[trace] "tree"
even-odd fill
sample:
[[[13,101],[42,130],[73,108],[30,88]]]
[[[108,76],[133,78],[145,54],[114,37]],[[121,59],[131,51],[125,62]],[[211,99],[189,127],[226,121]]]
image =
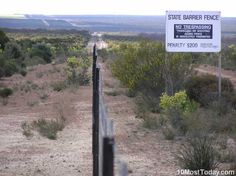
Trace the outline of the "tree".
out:
[[[24,71],[23,73],[25,67],[24,62],[23,62],[25,58],[20,46],[15,41],[11,41],[7,43],[6,44],[4,50],[0,57],[0,77],[7,76],[12,76],[14,73],[19,72],[25,74]]]
[[[131,90],[140,91],[145,93],[152,93],[157,96],[160,96],[163,91],[167,89],[170,95],[182,89],[183,87],[183,83],[191,71],[192,59],[190,54],[179,53],[169,54],[165,57],[164,45],[161,42],[143,41],[132,44],[124,44],[120,45],[117,52],[118,58],[113,62],[111,67],[114,75],[125,85]]]
[[[53,55],[51,50],[50,47],[49,48],[46,44],[40,43],[41,44],[37,44],[33,46],[30,54],[31,57],[36,56],[38,56],[42,58],[48,63],[50,63],[52,61]]]
[[[3,50],[7,42],[9,42],[9,39],[4,32],[0,30],[0,49],[2,49]]]
[[[5,48],[3,54],[6,60],[7,59],[14,59],[18,61],[18,62],[22,62],[24,60],[24,56],[22,51],[20,45],[18,45],[15,41],[12,41],[8,42],[5,46]]]

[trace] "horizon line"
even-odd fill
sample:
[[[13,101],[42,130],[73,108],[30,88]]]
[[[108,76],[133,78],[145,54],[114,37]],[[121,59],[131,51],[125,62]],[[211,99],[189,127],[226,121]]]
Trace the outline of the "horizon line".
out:
[[[164,15],[162,14],[154,14],[156,15],[148,14],[46,14],[32,13],[34,14],[29,13],[19,14],[21,13],[16,13],[14,14],[0,14],[0,18],[6,16],[6,17],[9,16],[26,15],[35,15],[50,16],[148,16],[152,17],[159,16],[165,17],[165,13]],[[222,16],[220,17],[229,18],[236,18],[235,16]]]

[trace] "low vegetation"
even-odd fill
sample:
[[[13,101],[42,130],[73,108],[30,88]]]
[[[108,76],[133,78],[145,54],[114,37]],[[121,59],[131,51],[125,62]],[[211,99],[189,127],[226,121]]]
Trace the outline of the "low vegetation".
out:
[[[38,131],[40,135],[41,135],[48,138],[48,139],[55,140],[57,139],[57,132],[63,130],[65,126],[65,120],[64,116],[59,116],[59,117],[55,119],[51,119],[41,118],[30,123],[26,122],[23,122],[21,125],[21,129],[22,127],[23,132],[22,132],[24,136],[28,137],[32,137],[33,135],[33,131]]]
[[[57,119],[53,120],[55,119],[47,120],[42,118],[35,121],[34,121],[32,125],[34,126],[41,135],[47,137],[49,139],[55,140],[57,137],[57,133],[58,131],[62,131],[65,126],[64,123],[64,119]]]
[[[205,75],[201,76],[194,76],[190,78],[185,82],[185,86],[186,92],[190,99],[194,100],[199,103],[203,106],[207,106],[213,102],[218,100],[218,79],[216,76],[210,75]],[[228,97],[233,95],[234,93],[234,89],[232,84],[229,79],[224,78],[223,77],[221,86],[222,88],[222,98],[233,103]]]
[[[212,140],[205,136],[194,136],[194,137],[188,140],[186,144],[183,145],[178,155],[177,154],[177,158],[182,168],[191,170],[192,171],[196,171],[202,169],[206,171],[215,170],[218,164],[218,163],[216,159],[216,152],[213,147]],[[202,174],[205,175],[210,175],[208,174]]]
[[[11,76],[16,73],[19,73],[24,76],[28,73],[26,67],[41,64],[45,64],[53,62],[65,62],[66,58],[74,56],[79,57],[87,57],[87,52],[85,48],[87,44],[89,38],[89,34],[84,31],[76,31],[69,33],[65,31],[63,33],[60,31],[52,31],[42,30],[44,31],[36,30],[18,30],[6,34],[2,31],[0,31],[0,77],[6,77]]]
[[[88,57],[82,58],[84,57],[78,58],[74,57],[70,57],[69,59],[68,57],[66,64],[67,78],[68,84],[76,86],[82,85],[86,85],[90,84],[91,76],[88,69],[90,67],[91,61]]]
[[[121,94],[121,92],[117,90],[114,90],[110,91],[105,91],[104,93],[109,96],[117,96]]]
[[[192,136],[188,141],[184,140],[183,145],[178,154],[178,160],[181,167],[192,170],[204,169],[208,170],[217,168],[219,162],[227,162],[231,163],[233,168],[234,162],[227,146],[216,153],[219,144],[215,144],[217,137],[224,134],[226,140],[231,137],[236,138],[236,118],[235,91],[232,83],[228,79],[222,78],[222,95],[220,100],[218,94],[218,80],[216,76],[208,75],[194,75],[193,69],[203,58],[214,57],[218,55],[208,54],[187,54],[181,53],[165,54],[164,47],[162,43],[151,41],[118,42],[110,41],[108,51],[102,51],[103,57],[110,57],[112,52],[112,59],[106,62],[110,64],[111,71],[115,77],[119,79],[124,86],[128,88],[127,96],[134,97],[136,107],[135,112],[137,118],[142,118],[144,127],[162,132],[164,138],[168,140],[174,140],[178,136],[187,139]],[[231,51],[228,49],[223,50],[223,57],[231,63],[234,53],[234,46],[230,46]],[[226,152],[219,154],[221,150]],[[204,135],[198,134],[201,131]],[[214,138],[208,137],[213,135]]]
[[[66,86],[68,86],[66,81],[65,80],[63,81],[58,81],[51,84],[52,87],[54,91],[58,91],[58,92],[62,91],[68,87]]]
[[[0,88],[0,96],[2,100],[2,104],[5,105],[8,103],[8,97],[13,94],[13,90],[10,88]]]

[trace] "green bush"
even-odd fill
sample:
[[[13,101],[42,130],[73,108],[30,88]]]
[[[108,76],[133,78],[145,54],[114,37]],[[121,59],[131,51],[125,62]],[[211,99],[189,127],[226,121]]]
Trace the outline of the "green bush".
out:
[[[0,97],[5,98],[6,98],[12,94],[13,94],[13,90],[9,88],[0,88]]]
[[[19,72],[20,74],[24,75],[27,73],[22,70],[25,70],[24,60],[25,58],[21,48],[15,41],[11,41],[6,44],[3,52],[1,53],[0,54],[0,77],[7,76],[11,76],[15,73]]]
[[[139,117],[146,116],[146,112],[150,112],[155,113],[160,111],[159,104],[161,95],[166,89],[171,90],[167,92],[174,92],[178,91],[182,89],[182,84],[185,80],[191,71],[192,58],[190,54],[179,53],[169,54],[165,54],[164,46],[161,42],[145,41],[140,42],[124,43],[115,43],[113,48],[113,52],[115,56],[111,64],[111,68],[112,74],[120,80],[122,84],[128,88],[128,90],[132,92],[132,95],[137,95],[136,100],[137,110],[137,114]]]
[[[33,122],[33,125],[38,128],[38,130],[41,135],[53,140],[55,140],[57,137],[57,133],[58,131],[62,131],[64,127],[64,120],[60,119],[52,120],[48,120],[41,118],[42,119],[38,119],[38,120]]]
[[[160,98],[160,106],[163,110],[167,110],[172,108],[176,108],[180,110],[180,111],[184,113],[188,113],[191,112],[196,111],[197,107],[197,105],[194,101],[190,101],[190,100],[187,95],[185,91],[179,91],[181,92],[176,92],[173,96],[169,96],[165,93],[164,92]]]
[[[67,66],[66,71],[67,69],[67,74],[68,80],[70,84],[78,84],[79,82],[79,77],[78,79],[79,75],[78,77],[80,64],[79,60],[75,57],[71,57],[67,59]]]
[[[11,76],[15,73],[19,71],[18,70],[16,62],[13,60],[7,60],[6,62],[5,60],[4,69],[4,76],[8,76],[7,77]]]
[[[47,62],[42,58],[38,56],[33,56],[31,57],[27,57],[24,62],[27,66],[32,66],[42,64],[46,64]]]
[[[21,71],[20,69],[20,73],[22,76],[26,76],[27,75],[27,71],[23,69]]]
[[[9,39],[4,32],[0,30],[0,49],[2,49],[3,50],[7,42],[9,42]]]
[[[186,92],[189,98],[198,102],[203,106],[207,106],[208,105],[212,102],[217,100],[218,96],[218,79],[216,76],[210,75],[203,75],[201,76],[194,76],[190,78],[186,81],[185,86]],[[233,86],[230,80],[228,79],[223,78],[222,81],[222,94],[227,93],[232,93],[234,89],[233,90]]]
[[[50,63],[52,61],[53,57],[53,55],[50,47],[43,43],[39,43],[35,45],[34,45],[31,50],[30,53],[31,58],[35,56],[37,56],[43,58],[46,63]]]
[[[5,47],[4,50],[3,54],[4,56],[7,60],[12,59],[14,59],[18,65],[21,65],[23,63],[24,59],[24,55],[22,50],[20,46],[21,45],[19,45],[14,41],[10,41],[12,42],[8,42]]]
[[[145,118],[146,114],[150,113],[156,113],[160,112],[159,103],[159,98],[155,96],[150,94],[146,94],[139,92],[135,98],[135,104],[136,104],[135,108],[135,112],[139,118],[143,118],[143,115]]]
[[[168,96],[165,92],[160,98],[160,106],[162,110],[162,116],[166,116],[165,117],[168,121],[169,124],[178,132],[182,135],[187,133],[189,129],[189,125],[188,123],[192,117],[192,114],[197,110],[198,106],[199,105],[195,102],[190,100],[187,95],[185,91],[181,91],[176,93],[172,96]]]
[[[88,85],[90,82],[90,76],[88,72],[88,69],[90,65],[90,59],[88,58],[83,58],[69,57],[67,60],[67,66],[66,68],[67,72],[67,76],[69,84],[78,85]]]
[[[211,139],[210,139],[206,136],[196,136],[189,139],[186,144],[183,145],[181,149],[177,155],[177,158],[181,167],[184,169],[197,170],[203,169],[208,171],[210,170],[214,170],[217,166],[218,164],[216,158],[216,153],[213,147]]]
[[[118,55],[118,59],[117,59],[112,63],[111,67],[113,75],[114,75],[128,88],[132,90],[151,89],[155,92],[155,91],[159,91],[159,95],[164,89],[164,81],[161,72],[163,63],[164,53],[163,46],[161,43],[149,42],[143,42],[136,44],[123,44],[119,46],[120,48],[115,50],[117,50],[116,54]]]
[[[119,45],[115,49],[117,57],[111,65],[113,75],[117,77],[127,88],[140,91],[155,92],[156,96],[160,96],[165,89],[165,83],[169,84],[172,92],[176,92],[182,88],[182,84],[191,71],[192,58],[190,54],[177,53],[171,54],[165,54],[164,45],[159,42],[145,41],[129,44],[123,43]]]

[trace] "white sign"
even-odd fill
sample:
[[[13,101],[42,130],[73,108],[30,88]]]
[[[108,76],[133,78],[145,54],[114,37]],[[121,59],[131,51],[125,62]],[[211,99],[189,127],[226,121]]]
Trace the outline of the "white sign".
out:
[[[221,52],[221,19],[220,12],[216,11],[166,11],[166,44],[165,42],[167,52]]]

